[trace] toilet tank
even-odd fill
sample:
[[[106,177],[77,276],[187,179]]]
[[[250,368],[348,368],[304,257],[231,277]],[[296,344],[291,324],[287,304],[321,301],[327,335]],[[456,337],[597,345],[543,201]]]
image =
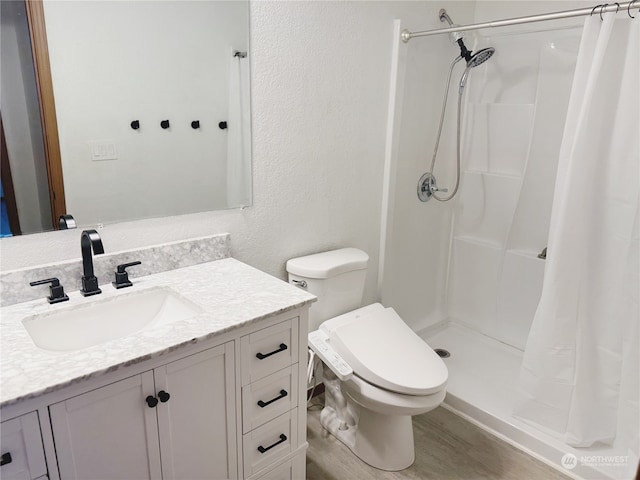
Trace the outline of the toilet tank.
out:
[[[309,314],[309,331],[317,330],[320,324],[326,320],[360,307],[362,299],[366,277],[366,272],[369,256],[361,250],[353,248],[345,248],[296,258],[287,261],[286,268],[289,274],[289,283],[303,288],[319,298],[311,307]]]

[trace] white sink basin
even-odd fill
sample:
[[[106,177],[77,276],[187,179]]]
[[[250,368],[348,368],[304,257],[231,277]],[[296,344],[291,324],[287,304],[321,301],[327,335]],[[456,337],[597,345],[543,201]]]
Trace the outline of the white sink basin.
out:
[[[158,287],[140,291],[128,293],[88,303],[24,318],[22,322],[35,344],[42,349],[54,351],[71,351],[81,349],[108,341],[124,337],[149,328],[189,318],[203,312],[200,307],[183,298],[168,288]]]

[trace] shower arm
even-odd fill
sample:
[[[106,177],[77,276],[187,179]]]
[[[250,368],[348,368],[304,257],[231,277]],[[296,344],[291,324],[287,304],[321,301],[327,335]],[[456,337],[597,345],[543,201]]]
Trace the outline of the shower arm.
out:
[[[463,36],[460,32],[456,31],[451,33],[451,38],[454,43],[457,43],[460,48],[461,53],[460,54],[462,58],[469,62],[473,53],[469,50],[468,50],[463,40]],[[451,18],[448,14],[444,8],[439,11],[439,18],[441,22],[447,22],[450,28],[458,27],[458,25],[454,24]]]
[[[440,21],[447,21],[447,22],[451,28],[452,26],[453,28],[454,24],[450,17],[447,13],[445,9],[441,9],[439,12],[439,17]]]

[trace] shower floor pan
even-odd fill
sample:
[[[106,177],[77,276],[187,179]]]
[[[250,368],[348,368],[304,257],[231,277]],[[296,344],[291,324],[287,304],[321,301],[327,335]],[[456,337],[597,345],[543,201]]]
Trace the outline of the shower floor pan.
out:
[[[421,336],[433,348],[446,349],[451,356],[443,359],[449,370],[449,376],[444,407],[572,478],[593,480],[634,478],[636,465],[619,466],[605,465],[592,466],[596,456],[627,456],[627,449],[604,446],[576,449],[565,444],[553,432],[541,430],[511,416],[515,388],[523,353],[519,350],[457,323],[449,322],[443,326],[421,332]],[[577,465],[570,470],[562,467],[561,460],[565,454],[574,454],[578,460]],[[579,458],[590,456],[589,465],[581,464]]]

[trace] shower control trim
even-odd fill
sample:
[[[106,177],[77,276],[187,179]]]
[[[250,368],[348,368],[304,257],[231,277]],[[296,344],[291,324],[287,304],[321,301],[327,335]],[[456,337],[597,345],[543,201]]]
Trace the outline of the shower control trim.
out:
[[[309,346],[320,358],[335,374],[340,380],[345,381],[349,379],[353,374],[353,370],[346,362],[327,342],[328,338],[324,332],[318,330],[309,333],[308,338]]]
[[[445,188],[439,189],[435,178],[430,172],[428,172],[422,175],[418,183],[417,192],[418,197],[422,202],[426,202],[431,199],[435,192],[448,192],[448,189]]]

